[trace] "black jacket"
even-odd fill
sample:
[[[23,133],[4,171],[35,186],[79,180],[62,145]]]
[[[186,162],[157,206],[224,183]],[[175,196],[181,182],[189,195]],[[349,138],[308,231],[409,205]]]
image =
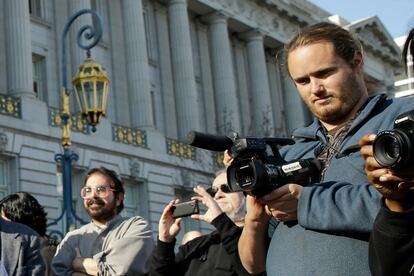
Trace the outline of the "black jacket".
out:
[[[150,276],[160,276],[164,275],[173,276],[181,276],[185,275],[192,276],[224,276],[249,275],[242,266],[238,254],[238,242],[242,229],[238,227],[223,213],[213,220],[212,224],[215,226],[217,230],[209,234],[194,239],[179,247],[179,252],[175,255],[174,250],[175,241],[170,243],[166,243],[159,240],[152,260]]]
[[[383,200],[382,206],[376,218],[370,240],[369,257],[370,270],[374,276],[382,276],[389,275],[391,276],[414,275],[414,208],[408,211],[400,213],[390,211],[385,205]]]

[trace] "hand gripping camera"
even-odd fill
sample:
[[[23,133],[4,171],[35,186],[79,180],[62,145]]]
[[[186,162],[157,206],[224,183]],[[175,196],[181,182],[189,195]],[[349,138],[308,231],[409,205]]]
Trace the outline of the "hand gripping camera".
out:
[[[234,159],[232,163],[227,169],[227,180],[230,192],[236,192],[243,191],[255,196],[260,196],[268,193],[288,183],[295,183],[305,186],[316,181],[320,176],[321,167],[318,159],[304,159],[287,162],[281,156],[277,147],[283,145],[294,144],[293,139],[279,138],[265,138],[247,137],[239,138],[236,132],[231,137],[225,136],[217,136],[193,131],[188,133],[187,138],[187,143],[195,147],[215,151],[220,151],[229,150]],[[270,147],[272,154],[268,154],[269,148]]]
[[[386,130],[379,133],[375,139],[373,145],[373,155],[377,162],[384,167],[390,168],[401,173],[407,172],[413,166],[414,156],[414,110],[402,114],[397,117],[394,122],[394,130]]]

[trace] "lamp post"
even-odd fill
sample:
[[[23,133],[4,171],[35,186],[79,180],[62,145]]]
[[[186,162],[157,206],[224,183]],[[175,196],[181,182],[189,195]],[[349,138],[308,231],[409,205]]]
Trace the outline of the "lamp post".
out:
[[[61,213],[49,226],[56,225],[66,214],[66,220],[65,231],[68,232],[73,223],[73,218],[83,223],[85,223],[74,211],[72,205],[72,162],[78,161],[78,155],[71,150],[70,126],[71,126],[69,97],[70,99],[70,91],[67,84],[67,68],[66,45],[66,40],[69,29],[73,22],[81,15],[88,14],[95,16],[97,25],[93,26],[89,25],[85,25],[80,28],[77,34],[77,45],[86,51],[87,58],[79,68],[77,75],[73,78],[72,83],[82,116],[92,128],[92,132],[96,131],[96,126],[100,121],[102,117],[106,115],[106,106],[109,80],[105,71],[100,64],[96,63],[90,56],[90,49],[94,47],[98,43],[102,36],[102,21],[98,14],[93,10],[87,9],[83,9],[72,15],[69,19],[65,26],[62,37],[62,103],[61,122],[63,130],[62,135],[62,140],[63,154],[59,153],[55,155],[55,161],[62,164],[63,190],[63,205]],[[82,35],[85,40],[92,40],[88,45],[82,44]],[[58,231],[51,231],[51,234],[56,234],[63,237],[63,234]]]

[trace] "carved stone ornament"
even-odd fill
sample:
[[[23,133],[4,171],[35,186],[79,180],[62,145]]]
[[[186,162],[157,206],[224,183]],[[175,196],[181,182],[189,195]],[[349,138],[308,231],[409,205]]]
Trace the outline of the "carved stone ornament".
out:
[[[192,186],[192,173],[190,171],[186,170],[181,170],[181,177],[183,185],[183,186],[190,187]]]
[[[0,128],[0,152],[4,152],[6,149],[6,147],[8,143],[8,137],[2,128],[1,130]]]
[[[133,158],[129,161],[130,170],[130,174],[132,178],[139,178],[140,176],[141,165],[137,159]]]

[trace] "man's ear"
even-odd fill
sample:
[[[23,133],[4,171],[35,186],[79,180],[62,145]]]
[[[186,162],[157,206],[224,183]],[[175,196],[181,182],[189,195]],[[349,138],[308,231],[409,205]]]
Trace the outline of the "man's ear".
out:
[[[357,69],[358,68],[362,70],[363,64],[364,64],[363,57],[363,53],[361,51],[357,50],[358,51],[355,51],[353,60],[355,68]]]
[[[123,201],[125,196],[124,193],[121,192],[117,194],[116,199],[116,206],[119,206]]]

